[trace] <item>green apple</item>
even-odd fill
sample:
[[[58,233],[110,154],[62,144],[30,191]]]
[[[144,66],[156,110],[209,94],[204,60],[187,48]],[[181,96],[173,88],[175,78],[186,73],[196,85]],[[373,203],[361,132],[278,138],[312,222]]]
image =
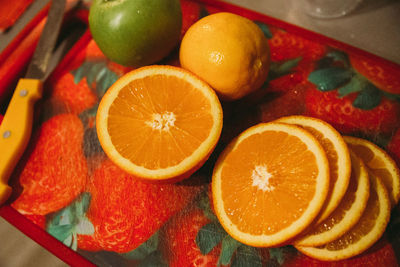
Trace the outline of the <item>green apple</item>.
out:
[[[103,53],[111,60],[117,63],[127,66],[138,67],[155,63],[162,59],[170,53],[178,43],[182,24],[182,14],[179,0],[94,0],[90,8],[89,17],[89,27],[93,38]]]

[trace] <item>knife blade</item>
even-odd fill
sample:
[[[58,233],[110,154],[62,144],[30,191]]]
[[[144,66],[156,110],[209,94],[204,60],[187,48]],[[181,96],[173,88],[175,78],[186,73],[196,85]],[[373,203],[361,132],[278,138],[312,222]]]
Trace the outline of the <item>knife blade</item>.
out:
[[[28,143],[31,134],[34,109],[34,105],[37,100],[41,98],[42,93],[43,79],[45,78],[47,67],[55,45],[61,26],[64,15],[66,4],[66,0],[53,0],[50,7],[46,23],[25,76],[25,78],[20,79],[8,106],[0,128],[0,148],[2,152],[0,154],[0,205],[4,203],[11,195],[12,189],[8,184],[8,180],[12,172],[23,153]]]
[[[47,68],[49,60],[51,56],[57,40],[59,30],[60,30],[63,17],[65,9],[66,1],[64,0],[53,0],[48,15],[47,21],[40,38],[37,46],[27,70],[26,77],[27,78],[39,79],[40,80],[44,78]]]

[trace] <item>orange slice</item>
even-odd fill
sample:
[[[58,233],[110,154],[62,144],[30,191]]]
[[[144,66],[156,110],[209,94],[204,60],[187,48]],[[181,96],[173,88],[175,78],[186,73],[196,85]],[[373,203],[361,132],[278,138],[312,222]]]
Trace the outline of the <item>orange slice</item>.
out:
[[[357,223],[365,209],[369,196],[369,178],[367,170],[364,164],[354,153],[350,153],[351,157],[351,164],[352,168],[350,180],[347,190],[338,207],[322,222],[318,225],[314,227],[303,236],[295,240],[295,245],[300,246],[320,246],[335,240],[343,235]]]
[[[327,198],[316,221],[316,224],[320,223],[332,213],[339,204],[346,191],[350,179],[351,167],[351,162],[348,148],[341,135],[329,124],[319,119],[303,116],[287,116],[289,117],[284,117],[277,120],[279,122],[294,124],[302,127],[315,136],[326,152],[329,164],[330,174],[330,184]]]
[[[322,246],[312,247],[296,246],[297,249],[308,256],[321,260],[328,261],[333,261],[346,259],[360,254],[373,245],[383,234],[389,221],[390,215],[390,202],[387,191],[382,181],[370,172],[370,183],[371,181],[370,194],[366,208],[358,222],[345,234],[338,239]]]
[[[281,245],[302,231],[315,219],[323,204],[327,194],[329,183],[329,166],[325,152],[315,137],[300,127],[287,124],[271,122],[259,124],[248,129],[231,142],[218,159],[212,176],[212,193],[215,212],[221,224],[231,236],[241,242],[252,246],[267,247]]]
[[[352,150],[362,159],[373,174],[377,176],[382,180],[386,187],[389,193],[389,197],[391,202],[393,208],[399,201],[400,197],[400,172],[396,164],[392,158],[382,149],[373,143],[364,139],[348,136],[343,137],[347,143]]]
[[[218,98],[213,90],[204,82],[189,72],[177,67],[165,66],[148,66],[131,71],[124,75],[111,86],[103,97],[99,105],[96,120],[97,132],[102,147],[110,159],[121,168],[128,172],[141,178],[152,180],[181,179],[186,178],[203,164],[213,150],[219,138],[222,127],[222,109]]]

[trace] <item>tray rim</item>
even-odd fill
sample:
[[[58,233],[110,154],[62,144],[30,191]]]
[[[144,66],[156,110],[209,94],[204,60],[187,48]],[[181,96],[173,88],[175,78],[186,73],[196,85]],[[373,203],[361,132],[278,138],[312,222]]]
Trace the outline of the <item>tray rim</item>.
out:
[[[27,218],[12,207],[11,207],[9,201],[2,206],[0,206],[0,216],[37,243],[70,266],[97,266],[80,254],[66,246]],[[64,68],[68,66],[70,62],[74,59],[75,55],[89,43],[92,38],[89,30],[88,29],[67,54],[56,68],[53,73],[52,77],[54,77],[61,74]]]

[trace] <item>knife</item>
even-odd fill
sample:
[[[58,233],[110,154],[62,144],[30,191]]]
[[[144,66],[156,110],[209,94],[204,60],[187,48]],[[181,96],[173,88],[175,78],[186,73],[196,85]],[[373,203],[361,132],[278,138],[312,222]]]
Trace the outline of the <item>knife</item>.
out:
[[[21,78],[18,83],[7,109],[0,127],[0,205],[4,203],[11,195],[12,189],[8,184],[8,180],[17,163],[22,155],[29,141],[31,135],[34,109],[35,102],[41,98],[42,94],[43,83],[50,58],[54,49],[61,26],[64,14],[66,4],[66,0],[53,0],[50,7],[46,23],[26,73],[25,78]]]

